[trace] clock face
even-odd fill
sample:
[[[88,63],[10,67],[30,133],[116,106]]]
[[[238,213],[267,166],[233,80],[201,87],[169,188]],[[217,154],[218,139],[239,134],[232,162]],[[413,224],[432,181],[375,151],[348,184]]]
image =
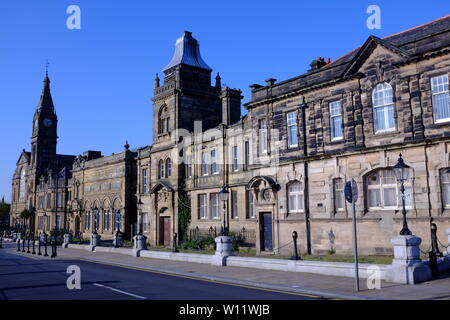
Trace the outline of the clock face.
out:
[[[51,127],[52,125],[52,120],[48,118],[45,118],[43,121],[44,126],[47,127]]]

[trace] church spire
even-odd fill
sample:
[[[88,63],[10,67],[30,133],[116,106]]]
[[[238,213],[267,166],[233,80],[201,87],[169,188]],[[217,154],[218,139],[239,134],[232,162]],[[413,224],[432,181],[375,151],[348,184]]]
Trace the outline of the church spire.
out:
[[[44,86],[42,92],[38,106],[38,109],[47,108],[53,109],[54,107],[52,98],[50,90],[50,80],[48,76],[48,63],[47,61],[46,70],[46,75],[43,82],[44,82]]]

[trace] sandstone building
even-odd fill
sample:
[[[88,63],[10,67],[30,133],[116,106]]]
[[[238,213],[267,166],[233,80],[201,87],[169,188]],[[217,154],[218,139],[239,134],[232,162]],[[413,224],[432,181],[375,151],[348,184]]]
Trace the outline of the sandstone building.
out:
[[[406,185],[406,202],[410,229],[424,240],[424,247],[429,245],[431,219],[438,225],[441,240],[450,224],[450,183],[448,179],[450,136],[450,96],[449,89],[450,57],[450,16],[382,39],[372,36],[359,48],[331,63],[321,59],[314,60],[308,73],[278,83],[275,79],[267,79],[265,85],[252,84],[252,97],[244,106],[249,112],[241,116],[241,90],[222,86],[220,76],[211,84],[212,70],[201,57],[198,41],[187,31],[177,40],[174,58],[165,69],[163,83],[156,75],[153,102],[153,146],[130,151],[127,145],[123,153],[109,157],[92,152],[76,158],[56,155],[56,131],[39,127],[32,139],[32,152],[21,154],[13,181],[13,212],[16,216],[24,208],[35,209],[37,220],[41,216],[39,197],[55,191],[56,185],[48,172],[58,172],[65,167],[65,178],[57,183],[63,196],[59,213],[50,207],[47,214],[64,216],[70,230],[89,235],[95,222],[102,237],[112,237],[111,221],[118,216],[125,231],[131,233],[131,225],[138,224],[151,245],[171,246],[174,233],[179,233],[180,198],[186,196],[192,213],[188,234],[218,234],[224,226],[262,254],[290,253],[291,232],[298,231],[301,250],[314,253],[333,251],[345,253],[351,252],[351,207],[344,202],[343,187],[345,182],[354,179],[358,185],[357,213],[360,250],[366,254],[391,253],[390,239],[402,229],[401,196],[392,168],[401,154],[412,170]],[[225,187],[230,195],[224,209],[218,193]],[[38,109],[36,119],[45,111],[57,120],[49,106]],[[57,218],[50,220],[50,226],[57,225]],[[37,222],[33,230],[41,231]]]

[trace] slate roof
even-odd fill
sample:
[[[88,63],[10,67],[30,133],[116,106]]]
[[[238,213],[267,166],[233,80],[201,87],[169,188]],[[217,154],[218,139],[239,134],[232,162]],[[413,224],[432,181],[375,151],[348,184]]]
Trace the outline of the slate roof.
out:
[[[381,39],[374,36],[369,37],[364,45],[339,58],[325,66],[319,69],[276,84],[272,88],[272,95],[275,96],[294,90],[305,88],[341,78],[345,75],[349,67],[353,64],[365,47],[372,41],[374,41],[405,57],[407,61],[412,60],[424,54],[450,45],[450,36],[443,33],[450,32],[450,15],[433,21],[393,35]],[[251,106],[251,104],[267,98],[266,93],[265,86],[252,91],[252,100],[243,106]]]

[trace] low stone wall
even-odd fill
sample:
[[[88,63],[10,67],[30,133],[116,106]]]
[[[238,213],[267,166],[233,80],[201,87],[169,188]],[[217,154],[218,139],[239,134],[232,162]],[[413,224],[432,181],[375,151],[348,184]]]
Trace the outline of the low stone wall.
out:
[[[226,265],[228,266],[243,267],[261,269],[294,272],[310,273],[333,276],[350,277],[355,277],[355,268],[353,263],[327,262],[303,261],[296,261],[246,257],[239,257],[233,256],[227,258]],[[367,278],[374,272],[369,270],[370,267],[377,267],[380,271],[380,277],[383,281],[386,275],[385,271],[387,267],[386,265],[374,264],[359,264],[358,270],[360,278]]]
[[[198,263],[211,264],[212,262],[213,255],[199,254],[180,253],[166,252],[154,251],[144,250],[140,252],[140,256],[148,258],[168,260],[179,261]]]

